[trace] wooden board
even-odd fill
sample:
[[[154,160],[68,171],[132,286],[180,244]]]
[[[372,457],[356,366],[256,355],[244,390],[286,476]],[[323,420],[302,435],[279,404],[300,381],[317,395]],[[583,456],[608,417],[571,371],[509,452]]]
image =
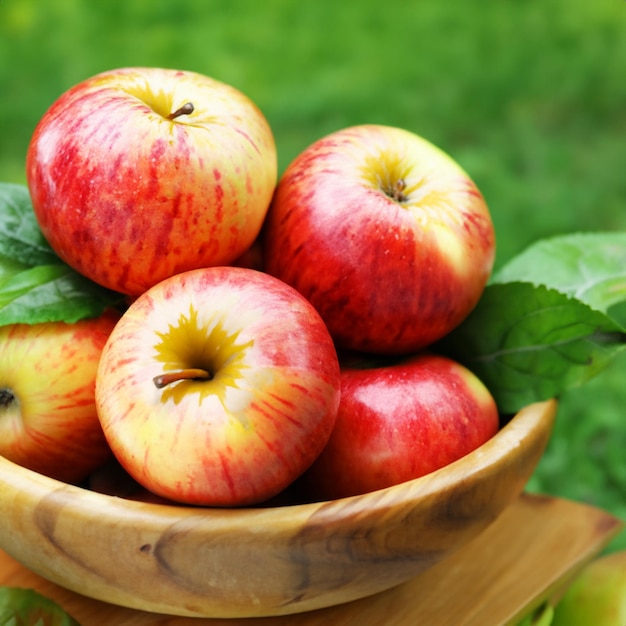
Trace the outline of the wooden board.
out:
[[[286,626],[346,626],[353,623],[362,626],[413,626],[417,624],[436,624],[440,626],[497,626],[511,623],[524,612],[558,591],[625,526],[621,521],[601,510],[565,500],[524,494],[492,525],[479,537],[444,561],[411,581],[389,591],[344,605],[287,617],[235,619],[206,619],[163,616],[124,608],[89,599],[64,589],[39,577],[0,551],[0,584],[35,589],[58,602],[84,626]]]

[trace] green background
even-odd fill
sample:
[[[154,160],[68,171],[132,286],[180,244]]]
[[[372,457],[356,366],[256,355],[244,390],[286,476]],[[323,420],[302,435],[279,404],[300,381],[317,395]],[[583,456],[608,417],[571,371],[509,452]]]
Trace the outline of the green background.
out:
[[[626,230],[626,3],[622,0],[516,0],[334,1],[154,0],[57,0],[43,3],[32,0],[0,0],[0,180],[24,183],[24,159],[33,128],[50,104],[70,86],[100,71],[122,66],[151,65],[199,71],[236,86],[253,99],[266,115],[275,133],[281,171],[303,148],[323,135],[351,124],[370,122],[405,127],[427,138],[451,154],[471,175],[488,200],[498,236],[497,266],[538,238],[581,230]],[[626,520],[626,359],[622,358],[591,383],[562,395],[554,437],[528,488],[548,493],[603,507]],[[623,532],[608,549],[626,548],[626,537]]]

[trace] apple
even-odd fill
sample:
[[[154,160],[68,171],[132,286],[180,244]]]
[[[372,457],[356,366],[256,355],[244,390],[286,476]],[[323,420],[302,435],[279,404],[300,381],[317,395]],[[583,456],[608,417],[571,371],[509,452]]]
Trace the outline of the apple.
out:
[[[626,624],[626,550],[620,550],[597,558],[587,565],[572,583],[556,606],[554,613],[553,626],[621,626]]]
[[[95,383],[98,364],[102,350],[119,317],[119,313],[109,310],[95,319],[84,319],[75,323],[53,322],[34,324],[16,324],[0,327],[0,455],[16,463],[45,475],[67,482],[78,482],[111,457],[111,452],[102,431],[95,405]]]
[[[248,97],[235,88],[198,73],[168,69],[139,67],[110,70],[87,79],[62,94],[43,115],[31,137],[26,160],[27,182],[37,220],[54,251],[72,267],[100,285],[134,297],[166,277],[193,268],[229,264],[249,248],[260,232],[277,180],[277,158],[274,138],[265,116]]]
[[[312,499],[329,500],[378,490],[428,474],[464,456],[484,443],[499,430],[499,417],[495,401],[483,383],[468,369],[449,358],[433,354],[423,353],[397,359],[374,360],[370,356],[341,363],[341,398],[335,425],[328,443],[301,481],[303,491]]]
[[[96,382],[96,402],[104,433],[117,459],[132,478],[154,494],[176,502],[209,506],[234,506],[255,504],[273,498],[297,478],[314,460],[328,440],[335,421],[339,400],[339,362],[331,336],[315,308],[294,289],[275,278],[253,269],[229,266],[192,270],[170,277],[147,290],[130,305],[111,335],[103,351]]]
[[[468,175],[452,158],[426,140],[407,130],[381,125],[359,125],[340,130],[318,140],[297,156],[288,166],[279,181],[265,224],[265,270],[295,287],[316,306],[339,348],[382,354],[408,354],[428,346],[456,327],[476,305],[491,273],[495,252],[494,228],[485,200]]]

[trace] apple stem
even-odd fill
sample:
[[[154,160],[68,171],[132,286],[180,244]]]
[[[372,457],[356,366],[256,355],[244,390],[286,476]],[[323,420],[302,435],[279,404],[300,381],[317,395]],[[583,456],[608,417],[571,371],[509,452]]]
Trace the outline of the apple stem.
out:
[[[191,102],[187,102],[182,106],[168,116],[168,120],[173,120],[178,117],[184,115],[190,115],[194,111],[195,107]]]
[[[386,196],[399,203],[404,202],[408,199],[404,192],[407,187],[406,181],[402,178],[399,178],[393,182],[389,181],[384,183],[381,176],[377,173],[377,180],[380,190],[383,191]]]
[[[153,381],[156,387],[160,389],[170,384],[183,380],[208,380],[212,378],[211,372],[198,368],[187,368],[185,369],[171,371],[154,377]]]
[[[393,199],[399,202],[403,202],[407,199],[404,193],[407,185],[405,179],[400,178],[396,182],[393,189],[392,196]]]

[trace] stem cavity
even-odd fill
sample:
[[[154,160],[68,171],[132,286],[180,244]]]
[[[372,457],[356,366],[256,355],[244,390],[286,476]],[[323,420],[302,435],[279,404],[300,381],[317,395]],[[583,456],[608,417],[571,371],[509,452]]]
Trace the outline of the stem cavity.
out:
[[[14,393],[10,389],[6,388],[0,388],[0,409],[9,407],[16,400]]]

